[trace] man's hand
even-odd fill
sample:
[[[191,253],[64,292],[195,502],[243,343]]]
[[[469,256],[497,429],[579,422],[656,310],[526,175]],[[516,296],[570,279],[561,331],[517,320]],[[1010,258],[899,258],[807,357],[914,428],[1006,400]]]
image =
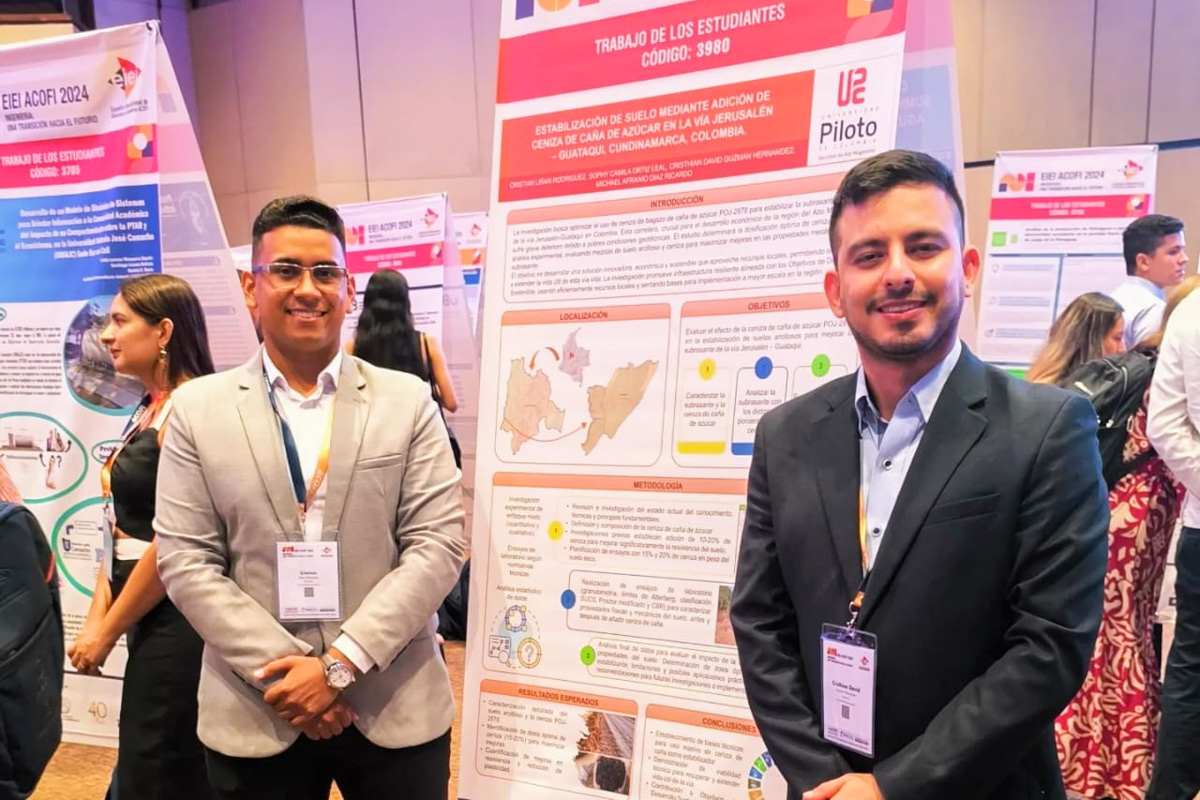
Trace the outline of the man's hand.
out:
[[[274,660],[257,671],[254,676],[259,682],[282,676],[264,692],[263,699],[267,704],[272,706],[280,717],[295,726],[300,727],[312,721],[330,707],[338,697],[338,693],[326,684],[324,666],[318,657],[293,655]]]
[[[357,719],[357,715],[345,701],[339,698],[324,712],[307,723],[299,726],[303,733],[311,739],[316,740],[333,738],[341,733]]]
[[[102,622],[93,623],[89,621],[83,628],[68,650],[68,656],[73,666],[80,674],[91,675],[101,675],[100,670],[114,646],[116,642],[104,634]]]
[[[851,773],[821,784],[803,794],[803,800],[884,800],[883,796],[874,777],[869,774]]]

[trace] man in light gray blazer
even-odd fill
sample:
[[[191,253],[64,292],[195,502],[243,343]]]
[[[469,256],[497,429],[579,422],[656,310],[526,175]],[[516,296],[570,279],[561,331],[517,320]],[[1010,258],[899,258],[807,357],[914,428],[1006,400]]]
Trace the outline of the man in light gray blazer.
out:
[[[205,640],[199,695],[199,736],[206,747],[210,781],[220,798],[326,797],[334,779],[348,800],[392,796],[400,785],[408,798],[445,798],[453,702],[447,672],[435,640],[436,610],[457,578],[466,552],[458,473],[444,426],[425,383],[410,375],[374,367],[341,352],[339,331],[356,289],[345,268],[344,227],[335,210],[311,197],[274,200],[260,212],[253,229],[254,268],[242,278],[247,301],[261,324],[264,348],[244,366],[189,382],[176,390],[159,466],[156,515],[159,570],[169,596]]]

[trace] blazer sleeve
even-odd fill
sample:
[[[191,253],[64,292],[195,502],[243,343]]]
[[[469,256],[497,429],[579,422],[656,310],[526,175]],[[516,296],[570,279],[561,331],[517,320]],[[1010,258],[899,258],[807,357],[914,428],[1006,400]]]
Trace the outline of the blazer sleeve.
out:
[[[229,556],[226,532],[209,491],[194,438],[189,404],[177,396],[162,448],[158,470],[154,527],[156,535],[158,572],[170,598],[204,640],[246,683],[260,690],[266,687],[252,677],[255,671],[278,657],[311,653],[312,647],[287,631],[268,610],[247,594],[228,576]]]
[[[400,556],[397,566],[380,580],[343,625],[342,631],[353,639],[380,668],[385,670],[410,641],[427,628],[430,619],[458,579],[467,551],[460,480],[446,428],[426,386],[421,402],[416,403],[399,504],[395,512],[395,535]]]
[[[851,771],[841,752],[822,738],[818,715],[812,705],[815,693],[811,690],[801,656],[796,615],[784,582],[776,550],[763,423],[757,429],[749,480],[746,515],[732,600],[731,616],[748,703],[770,755],[791,787],[806,789]]]
[[[1069,397],[1060,406],[1034,458],[1019,509],[1009,595],[1011,621],[1005,633],[1006,651],[980,676],[967,685],[931,722],[924,734],[897,753],[877,764],[873,772],[887,800],[983,796],[1011,773],[1078,690],[1086,673],[1102,611],[1109,514],[1096,437],[1097,425],[1093,409],[1082,397]]]

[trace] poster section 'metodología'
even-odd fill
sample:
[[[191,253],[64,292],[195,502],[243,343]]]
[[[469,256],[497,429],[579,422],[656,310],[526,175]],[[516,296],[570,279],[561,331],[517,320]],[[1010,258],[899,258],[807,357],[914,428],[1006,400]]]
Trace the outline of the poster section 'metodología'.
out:
[[[1019,370],[1029,366],[1044,343],[1052,323],[1073,299],[1086,292],[1110,292],[1126,278],[1121,233],[1130,222],[1152,211],[1156,178],[1157,149],[1156,145],[999,153],[995,162],[977,338],[981,358]]]
[[[0,466],[49,536],[60,572],[66,640],[72,642],[86,618],[102,554],[100,473],[143,389],[136,380],[115,373],[108,350],[99,338],[120,280],[147,273],[172,272],[189,278],[205,305],[215,361],[226,366],[245,358],[253,347],[253,332],[238,294],[225,241],[188,117],[155,22],[0,48]],[[106,661],[101,678],[68,673],[61,707],[67,738],[104,743],[114,742],[126,654],[123,639]]]
[[[480,328],[482,347],[472,594],[459,794],[466,799],[625,796],[658,800],[709,797],[782,799],[786,791],[747,709],[728,617],[755,424],[768,408],[857,368],[853,339],[828,309],[820,285],[829,261],[827,229],[830,198],[846,168],[895,142],[907,3],[730,0],[629,4],[508,1],[503,5],[491,221]]]

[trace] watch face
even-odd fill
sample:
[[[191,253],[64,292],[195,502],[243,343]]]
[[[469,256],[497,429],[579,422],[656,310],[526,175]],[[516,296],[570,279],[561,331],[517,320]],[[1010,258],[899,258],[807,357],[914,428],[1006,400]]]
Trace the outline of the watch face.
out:
[[[353,671],[347,666],[340,662],[336,662],[327,666],[326,673],[326,679],[330,687],[340,690],[346,688],[353,682],[354,678]]]

